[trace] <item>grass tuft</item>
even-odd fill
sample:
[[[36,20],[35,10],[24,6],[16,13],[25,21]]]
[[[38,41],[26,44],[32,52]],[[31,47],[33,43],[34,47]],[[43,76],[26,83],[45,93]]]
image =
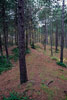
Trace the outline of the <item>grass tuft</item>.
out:
[[[59,61],[59,59],[58,58],[53,56],[54,57],[51,57],[52,60]]]
[[[58,77],[63,80],[67,80],[67,76],[66,78],[64,75],[62,75]]]
[[[59,61],[58,60],[57,64],[63,67],[67,68],[67,66],[63,63],[62,63]]]

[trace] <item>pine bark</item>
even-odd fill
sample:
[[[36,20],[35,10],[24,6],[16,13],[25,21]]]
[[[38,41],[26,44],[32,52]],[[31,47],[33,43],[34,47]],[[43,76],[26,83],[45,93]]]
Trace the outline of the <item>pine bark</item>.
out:
[[[18,14],[17,5],[18,7],[17,2],[17,0],[15,0],[16,2],[15,15],[15,44],[18,45],[18,28],[17,30],[18,26],[18,22],[17,21],[18,17],[17,12]]]
[[[26,29],[26,51],[28,48],[28,31],[30,30]]]
[[[24,23],[24,0],[18,0],[18,28],[19,42],[19,58],[20,72],[20,82],[21,84],[27,82],[28,78],[27,80],[27,73],[26,66],[25,53],[25,36]]]
[[[63,0],[62,9],[62,26],[61,39],[61,51],[60,58],[60,62],[63,63],[63,55],[64,43],[64,6],[65,0]]]
[[[51,56],[53,56],[53,26],[51,22],[51,32],[50,36],[51,48]]]
[[[45,22],[45,31],[44,42],[44,50],[46,50],[46,35],[47,37],[46,32],[46,19]]]
[[[2,46],[1,37],[1,33],[0,35],[0,51],[2,59],[3,57],[3,53]]]
[[[5,0],[2,5],[2,11],[3,23],[3,31],[4,35],[5,47],[6,55],[7,59],[7,63],[9,63],[9,59],[8,50],[8,44],[6,31],[6,27],[7,23],[6,25],[6,20],[5,7]]]
[[[58,49],[58,25],[56,23],[56,40],[55,44],[56,46],[55,50],[57,53]]]

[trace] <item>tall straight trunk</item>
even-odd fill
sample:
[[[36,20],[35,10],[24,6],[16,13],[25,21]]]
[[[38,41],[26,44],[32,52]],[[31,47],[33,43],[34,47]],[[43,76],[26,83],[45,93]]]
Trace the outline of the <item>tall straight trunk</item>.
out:
[[[26,51],[28,48],[28,31],[30,30],[26,29]]]
[[[18,45],[18,21],[17,23],[18,16],[18,12],[17,8],[18,6],[17,1],[19,0],[15,0],[16,4],[15,2],[16,9],[15,7],[15,44]]]
[[[20,82],[21,84],[27,82],[28,78],[27,80],[27,72],[26,67],[25,54],[25,36],[24,23],[24,0],[18,0],[18,28],[19,42],[19,58],[20,72]]]
[[[53,46],[52,48],[53,44],[53,26],[51,22],[51,32],[50,36],[51,48],[51,56],[53,56]]]
[[[5,26],[6,31],[6,35],[7,45],[8,43],[8,22],[6,22],[6,28]]]
[[[32,42],[31,37],[32,36],[31,33],[32,33],[31,30],[31,26],[32,26],[30,21],[29,28],[29,44],[31,45]]]
[[[8,44],[6,31],[6,27],[7,23],[6,25],[6,20],[5,7],[5,2],[4,0],[2,7],[2,11],[3,23],[3,31],[4,35],[5,47],[6,54],[7,60],[7,64],[9,62],[9,58],[8,51]]]
[[[62,26],[61,39],[61,51],[60,58],[60,62],[63,63],[63,55],[64,43],[64,8],[65,0],[63,0],[62,9]]]
[[[46,25],[46,44],[48,44],[48,27]]]
[[[32,43],[34,49],[34,29],[31,30],[33,30],[32,33]]]
[[[41,40],[40,39],[41,35],[41,31],[39,27],[39,44]]]
[[[67,49],[67,34],[66,32],[65,39],[65,46]]]
[[[67,31],[65,31],[65,46],[67,49]],[[65,23],[65,28],[66,30],[67,26]]]
[[[3,55],[2,46],[1,37],[1,33],[0,35],[0,50],[1,56],[3,59]]]
[[[32,42],[31,37],[31,31],[29,34],[29,40],[30,46]]]
[[[46,19],[45,22],[45,31],[44,42],[44,50],[46,50],[46,35],[47,37],[46,32]]]
[[[56,38],[54,39],[56,39],[55,43],[56,47],[55,50],[57,53],[58,49],[58,26],[56,21],[56,34],[55,32]]]
[[[34,37],[35,41],[36,44],[37,41],[37,37],[36,39],[37,36],[36,31],[35,29],[35,39]]]
[[[15,26],[15,44],[18,45],[18,33],[17,26]]]
[[[13,46],[13,35],[11,36],[12,40],[12,43],[11,43]]]

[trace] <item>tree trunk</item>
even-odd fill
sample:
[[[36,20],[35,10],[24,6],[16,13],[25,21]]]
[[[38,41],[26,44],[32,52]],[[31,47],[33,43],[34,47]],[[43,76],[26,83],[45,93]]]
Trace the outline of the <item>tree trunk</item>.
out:
[[[64,6],[65,0],[63,0],[62,9],[62,26],[61,39],[61,53],[60,58],[60,62],[63,63],[63,55],[64,43]]]
[[[0,35],[0,50],[1,56],[3,59],[3,55],[2,46],[1,37],[1,33]]]
[[[44,43],[44,50],[46,50],[46,35],[47,37],[46,32],[46,19],[45,22],[45,32]]]
[[[51,23],[51,32],[50,36],[51,46],[51,56],[53,56],[53,47],[52,49],[53,43],[53,25]]]
[[[56,39],[55,46],[56,44],[55,52],[59,51],[58,50],[58,25],[56,23]]]
[[[26,51],[28,48],[28,31],[30,30],[26,29]]]
[[[24,0],[18,0],[18,30],[19,34],[18,32],[19,38],[19,58],[20,72],[20,82],[21,84],[27,82],[27,72],[26,67],[25,54],[25,35],[24,31],[25,33],[24,26]]]
[[[18,22],[17,21],[18,17],[17,13],[18,15],[17,6],[18,8],[17,0],[14,1],[16,2],[15,5],[16,5],[15,12],[15,44],[18,45]]]
[[[8,49],[8,44],[6,31],[6,24],[7,26],[6,21],[5,8],[5,2],[4,0],[2,7],[2,11],[3,23],[3,31],[4,35],[5,47],[6,54],[7,60],[7,64],[9,62]]]
[[[66,32],[65,39],[65,46],[67,49],[67,34]]]

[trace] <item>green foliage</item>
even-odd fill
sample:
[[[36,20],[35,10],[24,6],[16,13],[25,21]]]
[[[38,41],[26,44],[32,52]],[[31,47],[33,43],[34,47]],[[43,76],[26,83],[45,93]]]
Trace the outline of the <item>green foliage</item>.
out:
[[[63,80],[67,80],[67,76],[66,78],[64,75],[62,75],[58,77]]]
[[[37,49],[42,49],[40,46],[35,44],[35,46],[32,42],[31,47],[32,49],[36,49],[39,48]]]
[[[6,56],[3,56],[3,60],[1,56],[0,55],[0,74],[3,72],[8,70],[11,69],[12,66],[11,62],[7,63],[7,59]]]
[[[59,61],[59,59],[58,58],[53,56],[54,57],[51,57],[52,60]]]
[[[31,52],[29,48],[27,50],[26,48],[25,54],[29,54]]]
[[[12,50],[13,54],[13,57],[12,57],[16,63],[17,59],[18,61],[19,55],[19,48],[17,47]]]
[[[36,50],[38,47],[38,49],[42,49],[39,45],[35,45]]]
[[[31,45],[32,50],[33,49],[37,49],[36,48],[35,46],[33,42]]]
[[[56,53],[59,53],[59,49],[57,49]]]
[[[3,96],[3,100],[33,100],[28,98],[30,97],[25,97],[21,96],[17,93],[10,93],[10,96],[8,98],[4,97]]]
[[[67,95],[65,99],[66,100],[67,100]]]
[[[63,63],[62,63],[59,61],[58,60],[57,64],[63,67],[67,68],[67,66]]]
[[[46,85],[42,83],[41,86],[41,87],[45,93],[46,92],[48,95],[48,100],[52,100],[54,95],[54,93],[50,88],[49,89],[47,85],[46,87]]]
[[[14,59],[15,63],[19,58],[19,48],[17,47],[12,50],[13,53],[14,54],[10,56],[10,59]],[[25,51],[25,54],[29,54],[31,52],[29,48]]]

